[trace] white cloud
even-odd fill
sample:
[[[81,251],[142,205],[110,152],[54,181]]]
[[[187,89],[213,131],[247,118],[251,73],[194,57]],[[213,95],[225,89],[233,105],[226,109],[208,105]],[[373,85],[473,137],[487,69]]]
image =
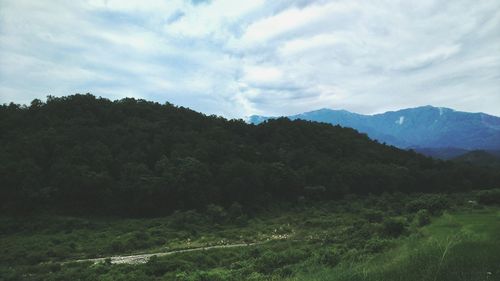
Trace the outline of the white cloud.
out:
[[[500,27],[500,1],[471,2],[466,0],[448,1],[427,0],[418,2],[377,0],[373,1],[324,0],[310,1],[248,1],[216,0],[195,4],[186,0],[161,1],[157,0],[92,0],[70,1],[0,0],[0,102],[16,101],[25,103],[48,94],[65,95],[77,92],[89,92],[111,98],[132,96],[161,101],[168,101],[208,113],[222,114],[229,117],[241,117],[255,113],[269,115],[292,114],[324,107],[342,108],[363,113],[373,113],[391,109],[429,104],[471,111],[482,111],[500,115],[500,55],[500,39],[497,34]]]
[[[344,12],[348,13],[354,9],[355,4],[347,2],[334,2],[326,4],[313,4],[303,8],[294,6],[271,16],[263,18],[253,22],[246,27],[245,31],[239,40],[240,47],[254,47],[257,45],[262,44],[277,37],[286,35],[293,32],[312,25],[324,24],[329,22],[339,14]],[[312,30],[315,32],[322,29]]]
[[[231,24],[235,24],[240,18],[249,13],[263,4],[263,0],[247,1],[219,0],[221,1],[213,1],[205,5],[185,6],[185,16],[173,23],[165,25],[165,31],[169,34],[176,36],[183,36],[199,38],[200,37],[211,36],[215,39],[227,39],[226,36],[230,36],[227,29]]]
[[[300,38],[286,41],[280,49],[280,52],[282,56],[300,55],[306,52],[314,51],[318,49],[330,48],[334,45],[339,44],[345,42],[345,39],[339,34],[321,34],[306,38]]]
[[[441,46],[433,49],[427,52],[422,53],[417,55],[413,57],[408,58],[397,64],[392,68],[395,70],[401,70],[416,69],[427,65],[433,63],[443,61],[456,54],[460,51],[460,45],[453,45],[451,46]]]
[[[247,82],[256,84],[265,83],[269,83],[276,82],[282,78],[283,78],[283,73],[277,68],[272,67],[252,66],[245,66],[244,71],[244,75],[242,80]]]
[[[251,44],[255,42],[260,42],[271,39],[271,38],[287,31],[293,30],[314,20],[322,16],[320,15],[324,12],[316,7],[306,9],[305,11],[294,8],[285,11],[277,15],[267,18],[261,20],[251,24],[246,30],[241,40],[245,43]]]

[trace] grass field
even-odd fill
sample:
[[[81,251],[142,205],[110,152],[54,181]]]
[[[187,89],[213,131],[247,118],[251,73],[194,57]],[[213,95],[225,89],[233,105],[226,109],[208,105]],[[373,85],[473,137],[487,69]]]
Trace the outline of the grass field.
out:
[[[375,257],[367,262],[356,264],[346,264],[330,269],[321,268],[296,276],[296,280],[375,280],[438,281],[471,281],[500,280],[500,209],[484,209],[464,212],[446,213],[421,230],[418,235],[414,235],[402,240],[397,247]]]
[[[486,280],[500,280],[500,211],[496,207],[470,206],[466,202],[474,198],[474,194],[449,195],[405,195],[397,194],[363,198],[348,198],[338,201],[283,205],[253,213],[236,213],[220,208],[212,208],[206,212],[180,212],[167,217],[143,219],[95,218],[44,216],[28,218],[2,218],[0,231],[0,280],[236,280],[375,280],[380,281],[403,280],[407,281]],[[152,253],[209,246],[260,242],[260,244],[235,248],[201,250],[151,258],[146,264],[111,264],[109,260],[95,264],[91,262],[70,262],[78,259],[144,253]]]

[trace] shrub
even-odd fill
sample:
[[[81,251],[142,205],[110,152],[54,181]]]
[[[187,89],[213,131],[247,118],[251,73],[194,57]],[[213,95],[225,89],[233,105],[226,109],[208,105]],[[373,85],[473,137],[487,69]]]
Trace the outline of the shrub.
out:
[[[226,220],[227,216],[227,213],[222,206],[217,205],[213,204],[209,204],[206,209],[206,212],[210,219],[215,223],[222,223]]]
[[[382,211],[369,209],[365,211],[364,216],[369,222],[382,222],[384,214]]]
[[[427,209],[431,214],[436,215],[440,214],[442,211],[448,208],[450,204],[448,199],[444,195],[436,194],[427,194],[419,197],[411,201],[406,204],[406,210],[413,213],[417,212],[423,209]]]
[[[401,235],[404,231],[405,230],[405,226],[404,222],[400,219],[391,218],[389,219],[385,219],[383,222],[382,227],[382,231],[384,235],[391,237],[397,237]]]
[[[229,208],[228,211],[229,218],[232,220],[234,220],[243,215],[243,209],[242,205],[237,202],[233,202]]]
[[[61,270],[61,264],[59,263],[49,263],[47,266],[50,272],[57,272]]]
[[[124,251],[125,250],[125,246],[123,242],[118,240],[116,240],[112,242],[110,246],[110,250],[115,253]]]
[[[500,189],[494,189],[490,190],[486,190],[478,192],[477,197],[478,197],[478,201],[479,203],[487,205],[500,204]]]
[[[430,223],[431,219],[430,212],[426,209],[422,209],[418,211],[415,218],[418,226],[424,226]]]
[[[152,246],[152,242],[150,239],[150,235],[145,232],[139,231],[135,231],[132,236],[127,239],[123,245],[123,250],[129,250],[134,249],[147,248]]]
[[[204,223],[205,223],[205,221],[201,215],[197,212],[194,210],[190,210],[186,211],[176,211],[170,216],[171,220],[170,225],[171,226],[176,229],[192,229],[194,225],[200,225]]]

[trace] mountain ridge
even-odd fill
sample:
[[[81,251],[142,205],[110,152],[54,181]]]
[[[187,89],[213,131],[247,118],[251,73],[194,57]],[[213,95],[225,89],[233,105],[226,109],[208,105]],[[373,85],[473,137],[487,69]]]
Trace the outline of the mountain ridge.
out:
[[[340,109],[329,109],[325,108],[288,116],[291,120],[300,119],[311,121],[323,122],[353,128],[380,142],[386,143],[401,148],[452,148],[470,150],[482,149],[487,150],[498,150],[500,146],[500,117],[480,112],[468,112],[458,111],[451,108],[427,105],[412,108],[408,108],[370,115],[355,113]],[[253,115],[248,118],[249,123],[257,124],[274,117]]]

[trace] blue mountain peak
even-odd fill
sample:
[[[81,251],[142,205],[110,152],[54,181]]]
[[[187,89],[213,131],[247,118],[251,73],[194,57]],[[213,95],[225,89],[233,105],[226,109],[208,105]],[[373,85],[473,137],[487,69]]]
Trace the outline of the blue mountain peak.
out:
[[[290,116],[288,118],[330,123],[336,125],[353,128],[381,142],[397,146],[401,148],[416,147],[436,148],[445,147],[453,147],[463,149],[500,149],[500,118],[495,116],[482,113],[473,113],[457,111],[450,108],[427,105],[418,107],[398,110],[372,115],[365,115],[354,113],[344,110],[337,110],[325,108]],[[257,116],[252,116],[250,122],[257,124],[270,118],[269,117]]]

